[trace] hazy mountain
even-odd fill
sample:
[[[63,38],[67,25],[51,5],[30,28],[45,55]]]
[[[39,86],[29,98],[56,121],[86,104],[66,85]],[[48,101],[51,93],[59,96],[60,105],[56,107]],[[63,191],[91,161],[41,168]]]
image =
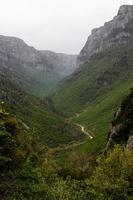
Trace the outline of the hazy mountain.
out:
[[[51,64],[52,67],[53,65],[53,70],[57,71],[60,75],[62,77],[68,76],[68,75],[72,74],[77,67],[76,68],[76,63],[77,55],[69,55],[61,53],[57,53],[50,51],[40,51],[40,52],[45,59],[46,60]]]
[[[69,75],[75,70],[76,66],[76,56],[63,54],[57,54],[52,52],[46,51],[39,51],[34,48],[29,46],[22,40],[18,38],[12,37],[0,36],[0,69],[4,68],[10,75],[12,79],[22,86],[23,85],[27,87],[27,86],[36,93],[42,95],[40,94],[44,94],[55,86],[57,83],[59,81],[66,76]]]

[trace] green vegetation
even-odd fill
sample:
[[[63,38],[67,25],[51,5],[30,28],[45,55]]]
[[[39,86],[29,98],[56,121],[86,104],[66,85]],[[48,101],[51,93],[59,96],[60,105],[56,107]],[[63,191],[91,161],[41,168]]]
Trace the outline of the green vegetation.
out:
[[[128,148],[132,148],[133,146],[132,140],[133,130],[133,95],[133,90],[131,87],[130,91],[131,90],[130,94],[123,99],[121,104],[119,108],[116,113],[115,112],[114,118],[112,121],[112,125],[109,131],[108,138],[109,141],[108,142],[106,149],[107,149],[114,146],[114,144],[123,144],[127,143],[128,144]]]
[[[33,93],[37,96],[41,97],[50,95],[50,94],[54,92],[57,86],[57,83],[62,79],[60,75],[55,72],[48,72],[40,71],[42,72],[38,71],[40,72],[37,71],[32,78],[34,80],[36,80],[31,83],[31,84],[30,88],[32,92]]]
[[[45,199],[50,200],[81,200],[79,199],[88,200],[86,199],[95,200],[117,200],[115,199],[131,200],[133,195],[133,164],[133,151],[121,146],[117,146],[111,151],[104,155],[93,157],[82,156],[74,152],[69,155],[68,161],[69,165],[60,167],[52,157],[52,151],[42,144],[40,139],[34,134],[28,130],[26,130],[20,119],[14,118],[10,116],[6,117],[1,114],[0,121],[0,168],[1,172],[0,177],[0,199],[5,200],[41,200]]]
[[[84,139],[84,136],[80,130],[75,126],[69,123],[65,122],[65,119],[61,116],[51,111],[48,107],[45,101],[45,99],[40,99],[24,91],[20,88],[10,81],[8,77],[2,77],[1,75],[0,86],[1,94],[1,98],[5,101],[8,108],[7,109],[10,113],[14,114],[19,118],[22,120],[26,127],[39,134],[43,142],[48,145],[52,147],[55,147],[61,144],[66,144],[73,141],[77,140],[81,140]]]
[[[79,151],[88,155],[89,154],[95,154],[102,150],[105,146],[105,144],[107,139],[107,135],[109,124],[110,124],[114,114],[123,96],[128,93],[129,89],[133,85],[132,80],[129,80],[123,84],[119,85],[118,87],[111,91],[105,94],[101,99],[99,97],[99,101],[95,102],[93,106],[87,109],[86,112],[81,113],[81,114],[78,118],[74,118],[77,123],[81,123],[85,125],[85,127],[86,127],[93,132],[95,136],[94,136],[93,140],[89,141],[85,144],[78,147],[77,151]]]
[[[25,76],[26,72],[21,73],[21,69],[17,73],[17,63],[10,63],[15,65],[12,71],[5,67],[1,67],[0,76],[0,176],[0,199],[5,200],[96,200],[133,200],[133,116],[133,88],[129,96],[125,96],[133,85],[133,41],[130,44],[122,45],[117,48],[109,49],[92,57],[90,62],[83,65],[72,75],[61,82],[57,91],[53,96],[53,99],[57,108],[55,107],[51,98],[47,97],[43,98],[39,98],[30,93],[29,89],[31,85],[37,95],[44,91],[44,82],[48,80],[44,80],[43,84],[39,81],[42,74],[36,74],[36,82]],[[48,76],[49,82],[53,84],[52,80]],[[45,85],[49,91],[51,85],[49,84],[49,88]],[[108,130],[109,124],[111,129]],[[120,103],[124,96],[124,100]],[[24,83],[23,87],[20,86]]]
[[[90,62],[85,64],[79,68],[76,72],[69,77],[65,79],[61,82],[57,91],[53,97],[56,106],[65,113],[69,116],[82,111],[93,104],[98,98],[102,98],[108,92],[114,89],[121,84],[125,82],[129,79],[132,79],[133,75],[133,64],[132,66],[133,60],[132,56],[133,48],[133,42],[129,43],[131,44],[126,45],[122,45],[117,48],[108,49],[104,52],[100,53],[92,58]]]
[[[82,145],[78,146],[75,150],[87,155],[96,153],[100,151],[105,147],[106,139],[106,134],[108,130],[108,125],[111,121],[114,112],[119,104],[121,100],[133,85],[133,59],[132,55],[133,49],[133,42],[129,43],[131,44],[123,45],[119,46],[121,47],[109,49],[93,57],[90,62],[85,64],[78,69],[74,74],[64,80],[60,85],[57,91],[53,97],[56,106],[68,116],[74,116],[77,112],[80,116],[71,118],[73,122],[75,122],[84,125],[87,129],[92,131],[95,135],[94,139]]]

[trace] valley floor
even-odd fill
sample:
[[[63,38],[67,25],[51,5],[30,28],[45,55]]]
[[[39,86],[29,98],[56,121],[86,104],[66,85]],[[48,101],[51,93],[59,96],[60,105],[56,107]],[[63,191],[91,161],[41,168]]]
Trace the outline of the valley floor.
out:
[[[75,147],[77,147],[81,145],[87,143],[85,142],[89,142],[87,141],[93,139],[94,135],[95,134],[91,132],[93,131],[88,130],[90,131],[86,130],[86,129],[83,125],[74,123],[74,125],[78,126],[81,130],[84,135],[87,136],[85,140],[81,141],[77,141],[70,143],[69,144],[58,147],[56,149],[60,150],[64,150],[71,149]]]

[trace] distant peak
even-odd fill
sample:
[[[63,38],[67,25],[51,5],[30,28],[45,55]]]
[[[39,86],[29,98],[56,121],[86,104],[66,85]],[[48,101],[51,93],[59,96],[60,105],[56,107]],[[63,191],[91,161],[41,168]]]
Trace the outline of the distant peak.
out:
[[[127,13],[132,12],[133,14],[133,5],[123,5],[121,6],[120,7],[118,13],[118,15],[127,14]]]

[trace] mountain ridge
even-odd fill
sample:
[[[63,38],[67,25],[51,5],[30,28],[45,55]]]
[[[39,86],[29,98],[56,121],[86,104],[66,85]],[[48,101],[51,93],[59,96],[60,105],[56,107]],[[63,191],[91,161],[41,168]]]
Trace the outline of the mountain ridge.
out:
[[[110,21],[105,23],[104,25],[99,28],[97,28],[93,29],[90,36],[89,36],[85,45],[81,51],[77,59],[77,61],[78,65],[82,64],[90,60],[91,57],[96,54],[110,47],[115,46],[119,44],[124,44],[128,42],[129,40],[133,38],[133,30],[132,26],[133,16],[133,5],[122,5],[119,10],[117,15]]]
[[[53,88],[54,88],[58,81],[62,79],[66,76],[70,74],[75,70],[76,66],[76,55],[57,54],[53,52],[49,52],[49,56],[47,51],[41,51],[37,50],[33,47],[29,46],[21,39],[15,37],[1,36],[0,37],[0,58],[1,68],[6,68],[6,69],[14,72],[14,76],[12,78],[16,81],[15,72],[20,72],[21,76],[28,77],[28,79],[22,80],[21,79],[21,77],[17,80],[17,85],[20,81],[24,84],[27,82],[30,86],[30,89],[34,91],[34,93],[38,94],[43,95],[49,90]]]

